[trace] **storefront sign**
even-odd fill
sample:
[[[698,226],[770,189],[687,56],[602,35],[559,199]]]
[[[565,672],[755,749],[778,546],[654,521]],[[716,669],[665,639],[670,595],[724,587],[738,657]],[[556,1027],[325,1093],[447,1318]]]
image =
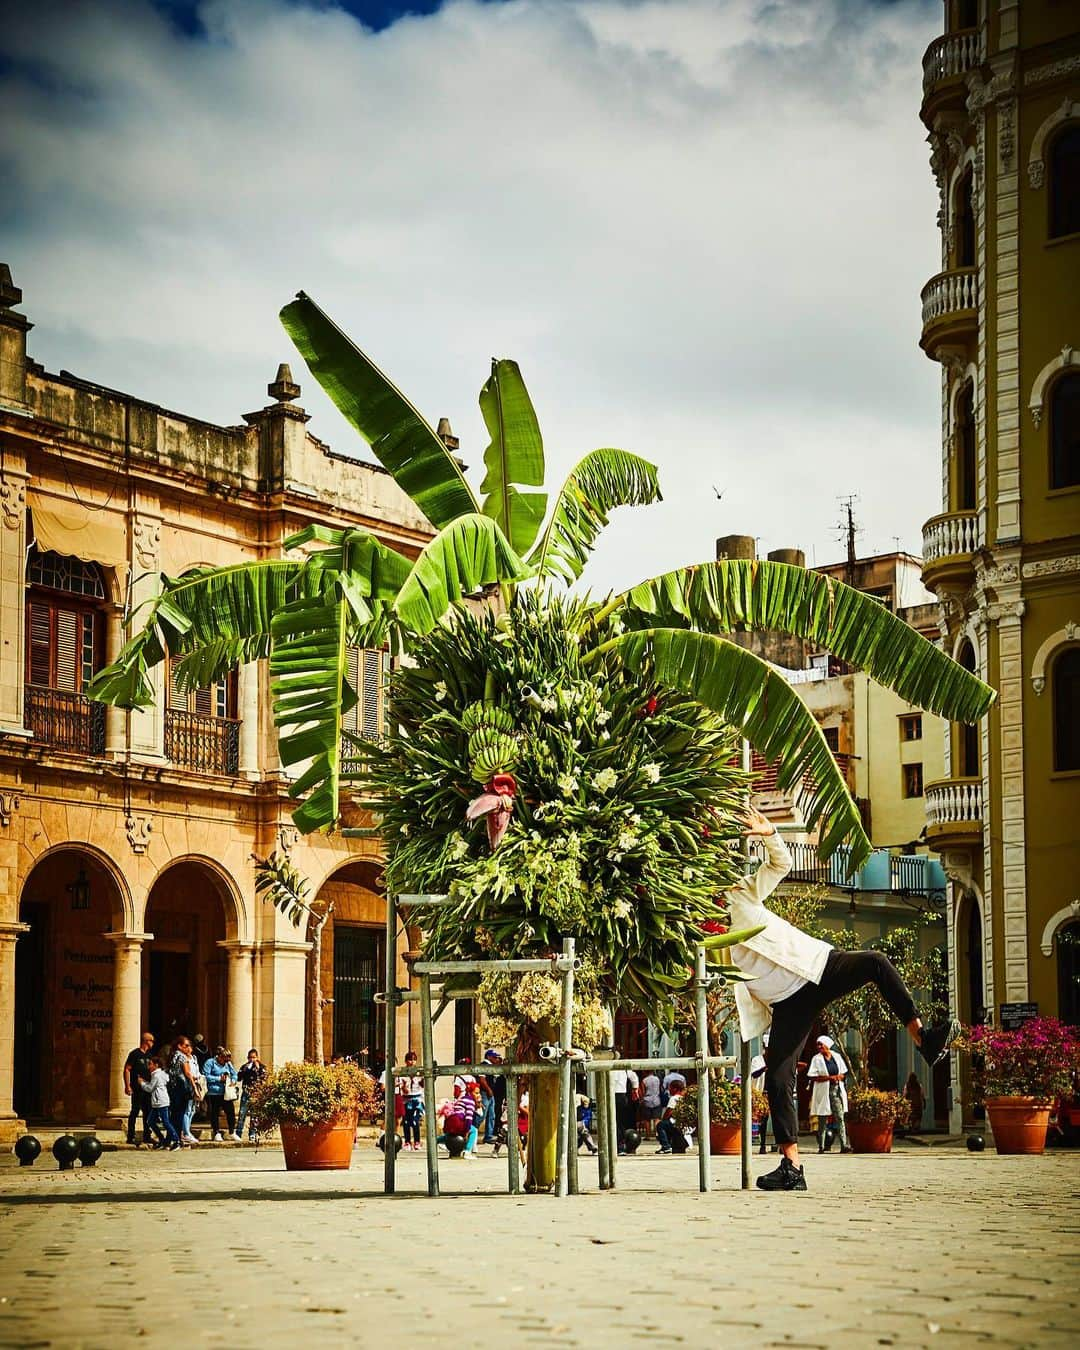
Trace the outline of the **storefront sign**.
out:
[[[111,1032],[113,1011],[113,956],[111,952],[96,952],[67,947],[62,950],[60,965],[60,1028],[66,1032],[75,1030]]]

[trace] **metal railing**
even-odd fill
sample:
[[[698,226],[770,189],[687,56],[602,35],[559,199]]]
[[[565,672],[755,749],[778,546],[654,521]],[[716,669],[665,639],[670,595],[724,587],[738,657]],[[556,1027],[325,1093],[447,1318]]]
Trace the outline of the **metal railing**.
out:
[[[165,756],[174,765],[197,772],[230,776],[238,773],[240,721],[168,708],[165,714]]]
[[[101,755],[105,749],[105,704],[91,700],[81,694],[28,685],[25,691],[25,719],[35,741],[53,748],[88,755]]]
[[[931,42],[923,57],[923,91],[926,96],[938,85],[944,81],[964,74],[982,63],[983,42],[981,28],[970,28],[943,35]]]
[[[823,861],[819,858],[816,845],[803,842],[787,842],[787,847],[792,859],[792,867],[785,880],[791,882],[850,887],[856,883],[848,876],[846,869],[848,850],[842,847],[836,851],[828,861]],[[750,838],[750,858],[763,860],[767,855],[764,845],[759,839]]]
[[[945,557],[972,555],[982,546],[979,512],[975,511],[945,513],[931,518],[923,525],[923,563],[933,562]]]
[[[974,778],[956,778],[927,784],[925,788],[925,806],[928,825],[944,825],[962,822],[982,822],[982,780]]]
[[[948,269],[934,276],[926,284],[921,291],[922,309],[922,323],[924,327],[938,319],[961,311],[977,309],[978,300],[977,269],[973,267]]]

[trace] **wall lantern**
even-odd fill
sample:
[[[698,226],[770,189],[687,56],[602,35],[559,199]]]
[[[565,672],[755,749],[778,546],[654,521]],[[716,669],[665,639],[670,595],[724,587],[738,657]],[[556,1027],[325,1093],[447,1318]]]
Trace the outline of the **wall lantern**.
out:
[[[74,881],[67,885],[66,889],[71,896],[71,907],[72,911],[86,910],[90,909],[91,891],[90,883],[84,868],[80,867],[79,871]]]

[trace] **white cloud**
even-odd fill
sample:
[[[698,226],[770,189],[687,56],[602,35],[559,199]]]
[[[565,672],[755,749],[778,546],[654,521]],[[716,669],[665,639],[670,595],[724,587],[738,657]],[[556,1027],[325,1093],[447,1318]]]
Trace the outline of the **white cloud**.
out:
[[[614,523],[588,575],[600,587],[710,555],[715,534],[754,533],[764,549],[801,544],[821,562],[837,558],[837,495],[858,491],[867,549],[918,548],[920,523],[938,509],[938,379],[918,348],[918,288],[937,267],[936,202],[918,118],[921,51],[940,25],[940,5],[923,0],[881,5],[844,0],[515,0],[499,6],[452,0],[439,13],[372,34],[341,11],[271,0],[210,0],[201,9],[210,38],[184,38],[141,0],[99,0],[93,7],[40,3],[7,17],[6,46],[14,62],[0,88],[9,197],[4,253],[25,293],[37,358],[187,412],[229,423],[258,405],[279,360],[293,357],[275,312],[300,287],[312,294],[432,417],[449,414],[474,465],[485,443],[475,398],[493,353],[520,360],[544,426],[553,483],[578,454],[599,444],[622,444],[659,461],[667,502]],[[295,361],[315,432],[347,451],[355,438]]]

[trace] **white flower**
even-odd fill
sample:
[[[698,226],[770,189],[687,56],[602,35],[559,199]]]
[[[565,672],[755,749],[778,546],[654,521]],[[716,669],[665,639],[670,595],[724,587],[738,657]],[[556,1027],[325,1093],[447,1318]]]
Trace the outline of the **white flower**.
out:
[[[694,880],[695,873],[692,867],[686,866],[682,872],[682,877],[684,881],[691,882]]]
[[[409,825],[407,823],[401,825],[399,829],[399,833],[403,836],[407,837],[409,835],[410,831]]]
[[[594,774],[592,780],[593,785],[596,790],[602,793],[608,792],[616,786],[618,776],[614,768],[608,767]]]
[[[609,621],[612,632],[618,635],[624,632],[625,625],[620,615],[614,614]]]
[[[448,689],[445,681],[439,680],[435,685],[434,689],[435,693],[435,700],[440,703],[445,700],[448,694]]]
[[[460,836],[455,841],[451,851],[451,857],[455,860],[459,860],[463,858],[468,854],[469,848],[467,840]]]
[[[554,713],[557,709],[557,699],[552,695],[541,698],[540,705],[541,710],[546,713]]]
[[[564,772],[557,777],[557,785],[563,794],[569,796],[575,794],[579,788],[579,780],[576,775],[569,772]]]
[[[624,829],[618,834],[617,847],[624,851],[630,851],[637,845],[637,834],[633,831],[628,829]]]
[[[641,826],[642,820],[642,816],[638,813],[635,812],[629,815],[629,821],[630,825],[636,828]]]
[[[633,913],[633,908],[626,899],[619,899],[613,907],[613,912],[616,918],[621,919],[629,919]]]
[[[655,784],[659,781],[661,774],[660,765],[654,762],[642,764],[641,769],[642,773],[648,782]]]
[[[610,720],[612,715],[610,711],[604,708],[599,708],[596,713],[596,722],[601,726],[606,725]]]
[[[599,739],[605,742],[610,740],[610,733],[606,730],[602,730]]]

